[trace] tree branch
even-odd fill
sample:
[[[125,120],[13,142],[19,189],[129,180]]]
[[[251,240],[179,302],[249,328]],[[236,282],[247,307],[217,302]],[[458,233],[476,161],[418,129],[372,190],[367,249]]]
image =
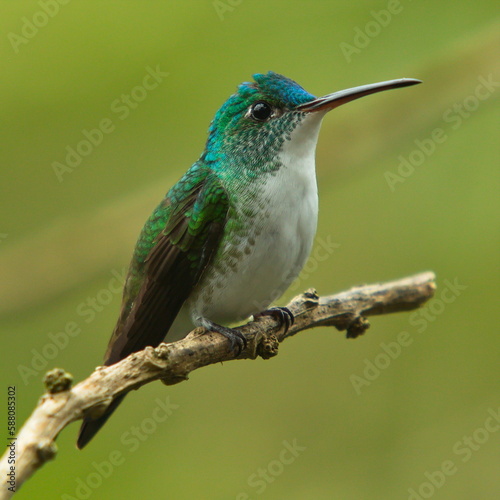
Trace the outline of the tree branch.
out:
[[[293,299],[287,306],[296,319],[287,332],[273,316],[263,316],[237,329],[247,338],[247,348],[238,356],[231,350],[229,341],[221,335],[196,328],[185,338],[175,343],[161,344],[156,348],[148,347],[109,367],[98,367],[88,378],[71,388],[72,376],[62,370],[55,369],[45,375],[45,383],[47,391],[41,398],[37,406],[22,428],[15,442],[15,480],[10,485],[8,474],[11,470],[8,448],[0,463],[0,475],[2,479],[1,500],[10,498],[31,475],[47,461],[55,457],[57,450],[55,440],[63,428],[86,415],[99,416],[116,396],[129,392],[158,379],[167,385],[175,384],[187,379],[190,372],[204,366],[234,359],[254,359],[259,356],[267,359],[277,354],[279,343],[301,331],[320,326],[335,326],[339,331],[347,330],[347,338],[355,338],[364,333],[369,326],[368,316],[416,309],[432,297],[435,289],[435,276],[431,271],[388,283],[361,286],[332,296],[318,297],[315,290],[311,289]]]

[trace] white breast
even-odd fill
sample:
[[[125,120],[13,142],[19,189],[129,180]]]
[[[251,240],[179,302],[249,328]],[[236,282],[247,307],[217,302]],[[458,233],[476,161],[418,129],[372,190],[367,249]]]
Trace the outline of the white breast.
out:
[[[199,290],[189,302],[193,320],[201,316],[222,324],[240,320],[265,309],[274,301],[280,297],[300,272],[309,255],[317,228],[318,200],[315,170],[315,149],[322,117],[316,112],[306,117],[293,132],[290,140],[285,142],[279,157],[283,166],[275,173],[269,175],[261,187],[258,196],[261,206],[266,207],[260,221],[249,221],[249,236],[252,240],[251,251],[247,247],[236,248],[241,257],[222,269],[209,269],[200,284]],[[236,249],[228,246],[227,253]]]

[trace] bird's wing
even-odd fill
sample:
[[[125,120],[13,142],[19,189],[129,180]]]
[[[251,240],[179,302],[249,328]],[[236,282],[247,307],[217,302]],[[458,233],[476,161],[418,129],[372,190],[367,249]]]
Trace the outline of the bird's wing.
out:
[[[110,365],[147,346],[157,346],[164,338],[180,310],[217,250],[223,234],[229,205],[228,197],[217,176],[208,169],[198,169],[195,176],[188,177],[169,193],[164,203],[164,208],[167,218],[164,228],[157,235],[154,241],[154,245],[144,260],[144,276],[140,287],[124,307],[128,308],[122,315],[116,327],[107,350],[105,364]]]
[[[110,341],[104,363],[110,365],[147,346],[157,346],[164,338],[183,304],[202,275],[218,248],[223,234],[229,205],[228,197],[215,174],[206,168],[196,168],[190,170],[172,190],[164,201],[156,210],[144,228],[136,249],[127,280],[121,314]],[[114,399],[103,415],[95,419],[88,416],[84,418],[77,441],[78,448],[83,448],[106,422],[126,395],[120,395]]]

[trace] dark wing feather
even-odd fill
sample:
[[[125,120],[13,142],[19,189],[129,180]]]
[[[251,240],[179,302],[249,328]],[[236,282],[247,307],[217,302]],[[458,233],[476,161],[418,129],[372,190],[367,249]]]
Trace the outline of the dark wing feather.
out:
[[[170,238],[164,233],[159,239],[147,260],[147,277],[136,298],[135,303],[124,325],[119,334],[110,345],[106,354],[106,365],[114,364],[131,353],[138,351],[149,345],[156,346],[162,341],[175,319],[181,307],[190,294],[216,250],[224,225],[213,221],[207,229],[205,245],[196,269],[192,269],[192,262],[188,259],[187,252],[182,251],[179,247],[172,244]]]
[[[145,260],[145,276],[131,308],[125,319],[119,322],[109,345],[105,364],[109,365],[149,345],[156,346],[163,340],[183,304],[188,297],[218,248],[223,233],[228,207],[228,198],[218,179],[212,172],[207,170],[207,174],[187,190],[183,189],[184,195],[181,200],[176,200],[176,206],[172,207],[165,229],[159,233],[151,250]]]
[[[178,195],[173,201],[167,197],[168,220],[164,229],[156,236],[154,245],[144,262],[142,283],[137,292],[132,298],[125,298],[121,316],[111,338],[105,358],[105,365],[112,365],[132,353],[141,350],[147,346],[157,346],[164,338],[180,310],[217,250],[222,237],[229,204],[227,195],[214,173],[208,170],[204,172],[197,171],[196,181],[187,186],[183,186],[181,199]],[[76,446],[82,448],[104,424],[124,397],[118,397],[104,415],[94,420],[85,417]]]

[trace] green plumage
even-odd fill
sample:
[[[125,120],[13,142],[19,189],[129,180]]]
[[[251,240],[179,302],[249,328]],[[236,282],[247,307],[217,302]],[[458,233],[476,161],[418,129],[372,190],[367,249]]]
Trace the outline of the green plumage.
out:
[[[217,176],[211,169],[196,163],[169,192],[147,221],[138,240],[131,263],[125,286],[121,314],[110,340],[103,364],[111,365],[148,345],[158,345],[164,338],[181,308],[216,252],[223,235],[229,204],[228,197]],[[123,398],[118,398],[103,416],[94,420],[84,418],[77,445],[82,448],[104,424]]]
[[[159,204],[145,224],[137,243],[131,263],[124,291],[124,301],[122,313],[109,344],[107,358],[111,357],[111,348],[119,336],[124,335],[124,329],[131,312],[145,306],[138,299],[141,291],[146,287],[152,291],[148,295],[160,293],[164,288],[176,288],[176,295],[188,282],[191,287],[195,285],[208,261],[216,249],[214,241],[219,241],[223,236],[229,202],[228,197],[214,171],[196,162],[167,194],[164,200]],[[187,273],[181,276],[182,283],[177,283],[173,280],[171,266],[184,267]],[[157,320],[165,334],[165,314],[161,314]],[[151,325],[140,325],[145,331],[150,331]],[[162,275],[168,275],[168,283],[163,284]],[[121,352],[119,356],[124,357],[131,353]],[[172,315],[172,311],[167,311],[168,315]]]

